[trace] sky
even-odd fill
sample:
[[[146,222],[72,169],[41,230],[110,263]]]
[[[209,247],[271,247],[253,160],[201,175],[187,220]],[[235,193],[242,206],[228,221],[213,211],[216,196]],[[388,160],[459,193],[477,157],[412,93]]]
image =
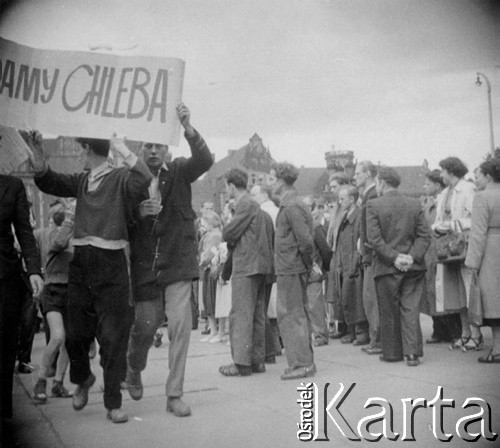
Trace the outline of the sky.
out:
[[[147,0],[139,2],[131,0],[25,0],[12,2],[0,17],[0,36],[36,48],[89,51],[92,46],[111,46],[114,54],[177,57],[186,61],[183,100],[191,111],[192,123],[201,133],[218,160],[227,155],[227,150],[243,147],[255,132],[259,135],[275,160],[291,162],[299,166],[325,166],[324,153],[332,149],[354,151],[357,160],[368,159],[390,165],[421,165],[426,158],[433,169],[445,157],[452,155],[462,158],[472,170],[490,150],[487,88],[475,85],[477,71],[487,76],[492,88],[495,146],[500,146],[500,53],[499,14],[495,15],[493,0]],[[183,140],[173,156],[189,154],[187,143]]]

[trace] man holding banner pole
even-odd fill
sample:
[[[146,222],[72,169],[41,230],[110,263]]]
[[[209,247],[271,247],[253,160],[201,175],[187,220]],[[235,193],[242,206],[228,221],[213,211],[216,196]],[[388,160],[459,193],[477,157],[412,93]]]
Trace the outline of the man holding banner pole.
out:
[[[168,318],[169,358],[169,374],[166,382],[167,410],[178,417],[190,416],[191,408],[182,400],[185,369],[192,325],[191,302],[192,282],[199,277],[195,223],[196,215],[192,208],[191,184],[211,167],[213,158],[204,140],[190,123],[190,110],[183,104],[178,104],[177,115],[185,131],[185,137],[191,149],[191,157],[166,161],[169,146],[145,142],[142,146],[144,160],[154,176],[149,188],[143,188],[140,204],[135,211],[135,224],[131,230],[131,274],[135,305],[135,321],[131,331],[127,357],[128,366],[126,384],[132,399],[137,400],[142,399],[143,391],[141,372],[146,368],[148,352],[157,329],[163,322],[166,314]]]
[[[66,344],[70,360],[70,380],[77,385],[73,398],[73,409],[82,410],[88,402],[89,390],[96,380],[90,369],[89,352],[90,341],[96,336],[101,348],[101,362],[104,372],[104,404],[107,410],[107,418],[116,423],[126,422],[129,416],[121,410],[122,400],[120,381],[125,375],[127,342],[133,318],[133,309],[129,303],[129,278],[125,249],[128,243],[128,227],[130,206],[134,199],[151,182],[151,175],[147,166],[131,152],[120,139],[107,140],[90,138],[75,139],[81,148],[83,158],[90,171],[72,174],[62,174],[52,171],[45,161],[41,135],[33,131],[27,141],[33,153],[32,162],[35,174],[35,182],[39,189],[45,193],[61,197],[73,197],[77,199],[74,228],[74,256],[69,267],[67,315],[67,337]],[[110,146],[123,158],[125,166],[116,168],[108,161]]]

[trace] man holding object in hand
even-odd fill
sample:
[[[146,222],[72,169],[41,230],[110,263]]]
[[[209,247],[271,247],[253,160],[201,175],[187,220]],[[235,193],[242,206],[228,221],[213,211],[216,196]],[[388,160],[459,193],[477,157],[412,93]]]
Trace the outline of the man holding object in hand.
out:
[[[130,151],[121,139],[106,140],[89,138],[77,138],[83,159],[90,171],[72,174],[64,174],[53,172],[45,161],[41,134],[31,133],[28,143],[33,153],[32,162],[34,168],[36,185],[45,193],[61,197],[72,197],[77,199],[74,224],[74,255],[69,267],[67,302],[67,332],[66,345],[70,360],[70,381],[78,385],[73,396],[73,409],[82,410],[87,405],[89,389],[96,380],[90,369],[89,354],[90,343],[96,336],[100,346],[101,362],[104,372],[104,404],[107,410],[107,417],[114,423],[126,422],[129,416],[121,410],[122,398],[119,384],[125,375],[127,341],[133,318],[133,310],[129,303],[129,278],[125,250],[129,238],[127,225],[130,217],[130,207],[136,197],[152,181],[148,167]],[[115,168],[108,160],[110,145],[124,161],[125,167]]]
[[[191,157],[168,160],[168,146],[160,144],[146,142],[142,144],[143,158],[153,176],[150,186],[142,188],[140,202],[134,213],[136,220],[131,232],[131,272],[135,309],[135,320],[131,331],[127,359],[127,370],[126,385],[133,400],[141,400],[143,393],[141,373],[146,367],[148,352],[157,329],[164,321],[166,313],[168,317],[169,356],[169,372],[166,384],[167,405],[166,410],[179,417],[189,416],[192,410],[182,399],[185,368],[192,324],[191,304],[192,282],[199,277],[195,223],[196,216],[191,203],[191,184],[211,167],[213,158],[204,140],[190,123],[190,111],[183,103],[177,106],[178,117],[185,131],[184,135],[191,149]]]

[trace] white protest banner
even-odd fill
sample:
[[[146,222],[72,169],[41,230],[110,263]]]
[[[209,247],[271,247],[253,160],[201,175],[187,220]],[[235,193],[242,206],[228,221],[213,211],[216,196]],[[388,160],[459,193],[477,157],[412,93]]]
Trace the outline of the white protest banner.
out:
[[[167,144],[178,145],[180,128],[175,106],[181,102],[185,62],[181,59],[138,56],[122,56],[76,51],[42,50],[25,46],[0,38],[0,124],[20,129],[36,129],[43,133],[77,137],[110,138],[114,133],[127,139]]]

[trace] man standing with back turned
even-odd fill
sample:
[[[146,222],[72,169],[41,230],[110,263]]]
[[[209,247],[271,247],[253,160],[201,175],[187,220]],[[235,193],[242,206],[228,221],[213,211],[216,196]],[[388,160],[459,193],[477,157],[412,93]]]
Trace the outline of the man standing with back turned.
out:
[[[392,168],[380,167],[376,179],[376,187],[380,197],[367,202],[366,210],[368,242],[374,250],[374,276],[380,314],[381,339],[383,354],[379,359],[389,362],[401,361],[406,356],[408,366],[418,366],[419,357],[423,356],[422,336],[420,324],[420,302],[424,293],[425,271],[424,256],[430,243],[430,229],[425,219],[419,200],[403,196],[397,189],[400,183],[400,175]]]

